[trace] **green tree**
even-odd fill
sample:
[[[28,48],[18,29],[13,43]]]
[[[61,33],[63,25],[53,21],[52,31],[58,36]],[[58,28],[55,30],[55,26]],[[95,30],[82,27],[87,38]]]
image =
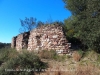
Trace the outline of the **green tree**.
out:
[[[100,0],[63,0],[65,3],[66,4],[65,7],[71,11],[73,17],[74,16],[75,16],[77,20],[75,25],[75,23],[72,23],[72,27],[73,26],[75,31],[78,35],[76,37],[81,39],[81,41],[91,49],[96,50],[94,51],[100,52],[100,41],[98,39],[100,36]]]
[[[4,43],[0,42],[0,49],[3,48],[9,47],[10,48],[11,47],[11,43]]]
[[[74,27],[77,23],[77,18],[74,16],[73,16],[69,17],[69,18],[64,20],[65,25],[64,26],[64,27],[66,31],[67,38],[71,38],[77,36],[76,34],[78,33],[75,33],[75,31]]]

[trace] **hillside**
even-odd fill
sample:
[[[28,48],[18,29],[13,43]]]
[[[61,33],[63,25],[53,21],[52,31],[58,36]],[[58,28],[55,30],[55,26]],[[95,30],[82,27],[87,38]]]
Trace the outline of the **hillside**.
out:
[[[75,51],[71,54],[73,55],[67,55],[69,54],[64,55],[60,55],[56,54],[56,52],[52,50],[50,51],[44,50],[41,52],[37,54],[32,51],[33,52],[30,52],[26,50],[25,50],[21,52],[17,52],[16,50],[12,49],[1,49],[0,52],[0,65],[1,63],[0,71],[0,75],[17,75],[15,74],[20,75],[100,75],[100,54],[97,53],[92,51],[84,52],[86,53],[81,52],[81,54],[79,51]]]

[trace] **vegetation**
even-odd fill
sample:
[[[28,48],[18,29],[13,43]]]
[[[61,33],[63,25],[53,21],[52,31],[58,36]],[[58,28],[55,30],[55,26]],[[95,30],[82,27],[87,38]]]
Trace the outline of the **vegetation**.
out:
[[[63,0],[65,4],[65,7],[71,11],[72,15],[72,16],[67,19],[64,20],[64,23],[59,21],[53,22],[52,22],[51,18],[46,24],[46,25],[51,24],[58,24],[62,25],[64,29],[64,33],[65,33],[67,38],[70,43],[76,47],[78,46],[78,48],[75,48],[72,54],[72,56],[70,55],[59,55],[53,50],[47,51],[49,50],[44,50],[40,52],[38,53],[40,54],[35,54],[34,52],[30,52],[25,50],[20,52],[18,52],[14,49],[10,49],[10,43],[0,43],[0,75],[35,75],[35,71],[36,72],[40,73],[41,72],[47,68],[48,68],[48,64],[42,61],[43,59],[47,60],[49,64],[51,63],[52,66],[49,65],[49,68],[53,69],[56,65],[56,70],[59,70],[55,72],[54,75],[95,75],[99,75],[100,63],[100,25],[100,1],[98,0]],[[20,30],[21,33],[29,31],[39,26],[44,25],[44,23],[40,21],[36,22],[36,18],[31,17],[29,18],[26,17],[25,20],[20,20],[22,28]],[[73,71],[64,71],[66,72],[59,71],[65,66],[66,68],[64,69],[68,69],[68,70],[73,68],[75,70]],[[50,74],[48,70],[46,75]],[[61,62],[63,64],[58,64]],[[60,68],[60,65],[64,65],[62,66]],[[49,63],[49,61],[53,61],[51,62]],[[64,64],[64,62],[66,63],[68,64]]]
[[[99,41],[100,35],[100,28],[99,24],[100,26],[100,20],[99,22],[100,16],[100,7],[99,9],[100,5],[100,1],[98,0],[63,0],[65,3],[66,4],[65,7],[71,11],[72,15],[70,18],[65,20],[66,27],[68,28],[68,36],[77,38],[78,39],[83,43],[81,44],[87,45],[88,47],[88,49],[95,50],[96,52],[100,52],[100,39]]]
[[[56,75],[67,75],[65,74],[72,75],[90,75],[94,74],[97,75],[99,74],[99,70],[98,69],[100,68],[99,63],[100,65],[100,54],[99,54],[94,51],[91,51],[85,52],[84,55],[82,50],[76,51],[75,52],[76,56],[65,55],[61,55],[55,54],[57,53],[53,50],[47,51],[48,50],[43,50],[43,51],[39,53],[39,58],[36,53],[35,55],[34,52],[30,52],[25,50],[21,52],[17,52],[16,50],[12,49],[5,48],[3,49],[4,48],[0,49],[0,75],[38,75],[34,73],[42,73],[42,71],[44,71],[45,75],[49,74]],[[51,72],[47,71],[45,72],[44,70],[47,68],[51,68],[51,70],[55,70],[55,69],[58,71]],[[47,60],[44,63],[43,61],[42,63],[43,59]],[[79,61],[77,62],[75,64],[75,61]],[[74,71],[70,71],[73,70],[76,70]],[[46,63],[47,61],[48,63],[48,64]],[[67,71],[68,69],[69,71]],[[73,60],[74,59],[76,60]],[[75,65],[77,66],[74,66]],[[54,68],[55,67],[57,68]],[[72,68],[73,66],[73,69]],[[66,71],[63,71],[64,70]]]
[[[22,20],[20,19],[21,24],[22,28],[20,28],[19,32],[22,33],[29,31],[30,31],[34,28],[36,27],[36,18],[31,17],[29,18],[26,17],[25,20]]]
[[[3,48],[1,49],[0,50],[0,61],[3,63],[17,56],[18,54],[18,52],[14,49],[7,48]]]
[[[81,60],[83,55],[83,51],[79,50],[78,51],[74,51],[72,56],[75,61],[80,61]]]
[[[52,60],[61,61],[59,62],[65,61],[66,57],[65,55],[58,55],[55,50],[49,50],[51,51],[45,50],[44,50],[39,53],[39,57],[42,59]]]
[[[3,48],[9,47],[10,49],[11,44],[9,43],[1,43],[0,41],[0,49]]]
[[[39,73],[43,70],[47,68],[47,63],[42,62],[38,56],[32,52],[24,51],[23,51],[19,53],[16,51],[12,49],[11,51],[11,49],[7,50],[2,49],[0,53],[0,58],[1,64],[0,71],[0,75],[34,75],[35,72],[38,72]]]
[[[45,73],[43,74],[46,75],[51,75],[49,74],[54,75],[95,75],[93,74],[98,75],[99,75],[100,71],[99,73],[100,65],[99,66],[100,63],[100,62],[99,62],[96,60],[96,56],[98,56],[97,59],[99,58],[99,55],[95,52],[94,51],[92,52],[93,51],[88,51],[88,54],[87,52],[83,54],[83,51],[79,50],[80,51],[75,51],[76,56],[74,58],[72,54],[72,58],[70,55],[64,55],[68,57],[64,58],[66,59],[63,63],[61,60],[61,62],[53,60],[47,59],[47,62],[48,60],[50,70],[54,70],[52,71],[48,71]],[[92,59],[91,56],[91,55],[93,55]],[[95,60],[90,60],[93,59]],[[81,56],[82,55],[84,56]]]

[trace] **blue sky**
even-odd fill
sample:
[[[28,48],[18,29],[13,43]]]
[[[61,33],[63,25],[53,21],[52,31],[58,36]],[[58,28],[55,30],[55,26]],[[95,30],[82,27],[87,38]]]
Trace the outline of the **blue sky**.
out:
[[[30,17],[38,18],[36,19],[39,20],[43,22],[49,21],[48,20],[48,18],[49,20],[51,15],[51,18],[53,21],[58,21],[56,20],[62,21],[70,16],[71,16],[70,10],[69,12],[68,10],[64,8],[64,4],[65,5],[62,0],[0,0],[0,42],[6,43],[10,43],[12,39],[12,37],[18,35],[19,33],[19,29],[21,26],[20,22],[19,18],[20,19],[24,20],[26,16],[27,17],[29,18]]]

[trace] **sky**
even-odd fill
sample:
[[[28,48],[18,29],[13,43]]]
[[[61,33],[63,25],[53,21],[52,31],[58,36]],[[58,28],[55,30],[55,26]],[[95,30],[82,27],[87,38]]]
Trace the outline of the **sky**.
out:
[[[45,22],[49,20],[47,19],[50,19],[51,17],[52,21],[64,21],[64,19],[66,19],[71,16],[71,14],[69,10],[68,10],[64,7],[65,5],[63,1],[61,0],[0,0],[0,42],[7,43],[11,43],[12,37],[17,36],[19,33],[20,35],[19,30],[21,27],[20,19],[24,20],[26,16],[27,17],[29,18],[32,17],[36,18],[39,21]]]

